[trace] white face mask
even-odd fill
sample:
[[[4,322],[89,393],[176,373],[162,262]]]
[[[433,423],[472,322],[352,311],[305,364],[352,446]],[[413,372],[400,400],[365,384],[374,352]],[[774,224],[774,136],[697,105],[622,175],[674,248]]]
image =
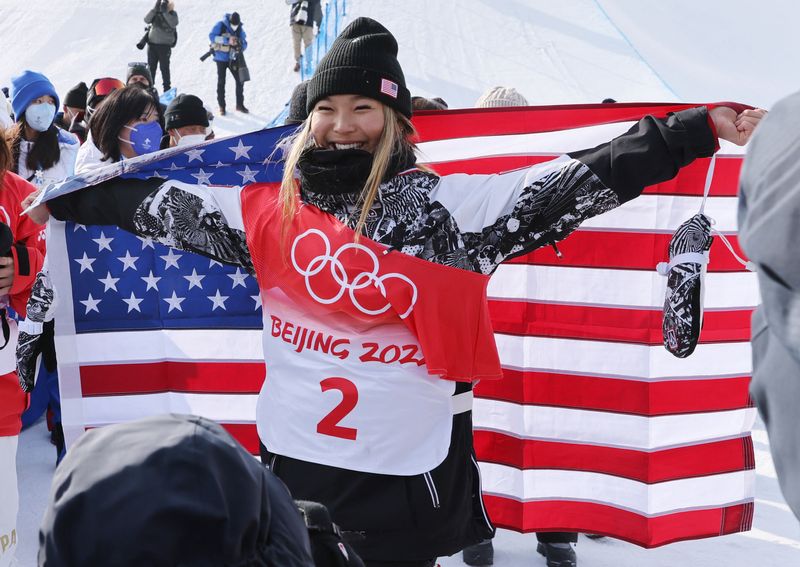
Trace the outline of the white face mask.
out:
[[[43,132],[47,131],[55,118],[56,110],[55,104],[47,103],[41,103],[29,105],[25,112],[25,116],[26,122],[30,127],[39,132]]]
[[[176,132],[177,136],[176,147],[186,146],[190,146],[195,145],[201,143],[205,141],[206,135],[202,134],[194,134],[182,136]]]

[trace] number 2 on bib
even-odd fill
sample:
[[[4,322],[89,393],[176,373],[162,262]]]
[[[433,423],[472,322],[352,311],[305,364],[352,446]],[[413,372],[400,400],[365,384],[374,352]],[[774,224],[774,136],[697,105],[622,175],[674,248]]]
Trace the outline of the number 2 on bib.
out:
[[[332,390],[336,390],[342,393],[342,400],[338,405],[317,424],[317,433],[348,440],[355,440],[357,436],[357,429],[338,425],[341,420],[343,419],[354,409],[358,402],[358,391],[356,385],[349,380],[339,377],[333,377],[324,379],[320,382],[320,386],[323,393]]]

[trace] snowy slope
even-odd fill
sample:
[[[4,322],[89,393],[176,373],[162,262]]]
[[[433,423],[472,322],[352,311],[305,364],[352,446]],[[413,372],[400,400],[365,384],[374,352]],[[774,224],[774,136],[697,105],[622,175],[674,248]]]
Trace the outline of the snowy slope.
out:
[[[416,94],[444,97],[452,107],[471,106],[482,92],[493,85],[514,86],[534,104],[597,102],[609,96],[621,101],[733,99],[767,106],[794,87],[796,73],[783,71],[785,54],[797,54],[793,26],[800,14],[800,6],[788,0],[767,0],[752,14],[749,0],[670,1],[591,0],[348,0],[349,16],[369,15],[380,20],[397,36],[409,88]],[[62,94],[78,81],[105,75],[124,77],[127,62],[145,60],[145,53],[134,48],[143,31],[143,16],[153,3],[149,0],[0,0],[0,21],[7,22],[0,53],[0,86],[25,67],[47,73]],[[221,134],[247,131],[265,125],[282,107],[298,78],[291,70],[292,58],[285,0],[175,0],[181,20],[178,46],[173,51],[173,84],[202,98],[211,109],[216,108],[214,63],[200,63],[198,57],[207,50],[207,33],[224,12],[240,11],[249,40],[248,59],[253,79],[245,88],[246,103],[254,114],[216,118],[215,129]],[[763,429],[755,433],[758,476],[755,529],[750,533],[645,550],[614,540],[581,541],[578,549],[582,567],[656,566],[800,566],[800,528],[781,497]],[[23,510],[20,519],[20,565],[35,566],[36,530],[47,499],[54,458],[41,423],[23,435],[20,445],[20,471]],[[496,540],[497,566],[543,565],[533,536],[500,532]],[[458,557],[441,561],[444,566],[462,565]],[[229,108],[232,104],[232,85],[229,79]],[[686,24],[685,12],[696,18]]]

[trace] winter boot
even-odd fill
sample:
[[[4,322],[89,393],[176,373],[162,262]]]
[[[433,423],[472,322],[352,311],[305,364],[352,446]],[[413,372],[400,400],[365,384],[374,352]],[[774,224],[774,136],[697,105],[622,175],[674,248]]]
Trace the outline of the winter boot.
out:
[[[219,115],[221,116],[225,116],[226,114],[226,110],[224,106],[220,106],[219,109]]]
[[[240,112],[245,114],[249,114],[250,111],[242,104],[236,106],[236,110]]]
[[[536,551],[545,557],[547,567],[577,567],[577,559],[576,554],[571,544],[567,543],[545,543],[539,542]]]
[[[481,567],[493,565],[493,557],[494,553],[492,541],[488,539],[480,543],[466,548],[462,552],[462,559],[465,564],[475,567]]]

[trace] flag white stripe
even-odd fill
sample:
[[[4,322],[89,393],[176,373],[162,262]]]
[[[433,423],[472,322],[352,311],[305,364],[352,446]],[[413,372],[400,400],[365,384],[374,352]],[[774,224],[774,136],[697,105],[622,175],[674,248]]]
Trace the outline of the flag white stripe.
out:
[[[539,133],[455,138],[419,143],[420,162],[431,163],[508,155],[556,155],[590,148],[609,141],[625,132],[636,123],[631,121],[578,128],[560,131]],[[722,143],[720,152],[721,156],[741,157],[744,153],[744,149],[733,144]]]
[[[255,423],[257,394],[206,394],[167,392],[167,393],[88,397],[83,399],[83,412],[86,427],[99,426],[130,421],[153,415],[172,413],[197,415],[225,423]]]
[[[756,471],[743,471],[670,481],[654,484],[647,484],[632,480],[599,473],[561,470],[521,470],[499,464],[480,462],[484,493],[525,501],[546,500],[563,500],[597,502],[649,516],[654,516],[694,509],[701,509],[726,506],[752,500]]]
[[[663,309],[667,279],[654,271],[602,269],[514,264],[505,264],[500,266],[490,280],[487,293],[490,299],[525,300],[540,300],[545,302],[629,308]],[[752,309],[760,303],[757,278],[753,272],[713,272],[705,274],[705,309],[724,310]]]
[[[647,194],[638,197],[613,210],[587,220],[581,224],[581,229],[620,231],[673,233],[681,224],[699,212],[703,197],[695,196],[652,195]],[[715,221],[714,228],[724,233],[735,233],[737,229],[737,199],[733,197],[709,197],[704,213]]]
[[[752,408],[715,412],[648,417],[599,411],[518,404],[475,397],[473,405],[473,429],[506,433],[521,439],[549,440],[648,451],[658,450],[738,437],[751,431],[757,412]]]
[[[141,363],[168,360],[172,361],[211,362],[263,362],[262,330],[208,329],[160,329],[162,330],[116,332],[81,334],[76,337],[78,353],[82,365],[89,365],[127,363]]]
[[[577,374],[640,378],[654,380],[683,377],[691,378],[750,375],[752,368],[750,342],[700,344],[691,356],[684,359],[676,358],[661,345],[652,346],[614,342],[544,337],[518,336],[496,333],[495,337],[502,364],[516,369],[573,373]]]

